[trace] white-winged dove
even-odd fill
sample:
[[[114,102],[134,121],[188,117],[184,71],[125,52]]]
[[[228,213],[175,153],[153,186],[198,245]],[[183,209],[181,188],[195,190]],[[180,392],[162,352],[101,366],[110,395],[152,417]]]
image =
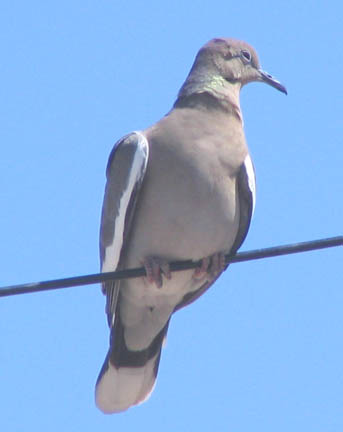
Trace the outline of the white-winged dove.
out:
[[[128,134],[116,143],[110,155],[107,168],[107,181],[102,213],[100,239],[101,271],[105,272],[145,265],[147,277],[103,283],[103,290],[107,297],[106,311],[110,328],[110,347],[96,384],[96,404],[105,413],[120,412],[147,399],[153,390],[157,374],[163,341],[173,312],[192,302],[209,288],[225,268],[224,254],[236,252],[246,237],[255,204],[255,175],[244,134],[239,95],[242,86],[253,81],[265,82],[286,94],[286,89],[272,76],[261,70],[256,52],[249,44],[234,39],[218,38],[212,40],[202,47],[171,111],[157,123],[145,130]],[[190,259],[203,262],[197,270],[187,270],[171,274],[167,262]]]

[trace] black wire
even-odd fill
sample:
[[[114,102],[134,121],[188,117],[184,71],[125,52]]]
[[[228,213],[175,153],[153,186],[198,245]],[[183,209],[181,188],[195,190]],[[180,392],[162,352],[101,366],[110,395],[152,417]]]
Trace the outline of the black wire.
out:
[[[0,297],[58,289],[98,283],[118,279],[132,278],[141,277],[146,275],[144,268],[136,268],[113,272],[99,273],[54,280],[8,286],[0,288]],[[339,236],[329,238],[310,241],[248,251],[226,256],[226,263],[236,263],[297,253],[339,246],[343,246],[343,236]],[[200,262],[189,261],[178,261],[170,263],[170,271],[177,271],[193,269],[199,266]]]

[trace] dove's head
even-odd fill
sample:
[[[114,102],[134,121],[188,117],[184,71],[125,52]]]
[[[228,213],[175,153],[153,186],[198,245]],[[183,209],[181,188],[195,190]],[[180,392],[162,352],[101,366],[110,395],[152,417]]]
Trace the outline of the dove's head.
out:
[[[187,79],[180,91],[179,97],[181,97],[196,93],[206,92],[211,93],[216,96],[223,96],[227,93],[238,92],[242,86],[250,82],[259,81],[270,85],[283,93],[287,94],[286,88],[277,80],[272,76],[261,69],[257,54],[253,47],[242,41],[226,38],[215,38],[210,41],[201,48],[197,55],[191,70]]]

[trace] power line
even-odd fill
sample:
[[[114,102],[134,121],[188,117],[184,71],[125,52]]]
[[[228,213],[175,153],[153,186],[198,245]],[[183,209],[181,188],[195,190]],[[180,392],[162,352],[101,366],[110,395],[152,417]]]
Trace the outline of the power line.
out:
[[[144,268],[135,268],[133,269],[121,270],[113,272],[99,273],[54,280],[8,286],[0,288],[0,297],[44,291],[65,288],[98,283],[113,280],[141,277],[146,275]],[[233,255],[226,255],[226,263],[236,263],[279,256],[339,246],[343,246],[343,236],[339,236],[329,238],[310,241],[290,244],[242,252]],[[177,261],[170,263],[170,271],[178,271],[197,268],[201,263],[188,260],[186,261]]]

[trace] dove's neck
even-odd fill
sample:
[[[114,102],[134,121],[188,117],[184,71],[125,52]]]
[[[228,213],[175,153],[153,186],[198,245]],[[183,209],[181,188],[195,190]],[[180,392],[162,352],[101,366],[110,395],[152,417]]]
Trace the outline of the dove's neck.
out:
[[[199,70],[195,70],[190,72],[189,76],[179,91],[178,97],[173,107],[184,106],[194,106],[194,104],[203,104],[208,105],[210,101],[222,109],[238,117],[242,122],[242,117],[240,107],[239,95],[241,86],[240,83],[230,83],[218,74],[205,72],[203,73]]]

